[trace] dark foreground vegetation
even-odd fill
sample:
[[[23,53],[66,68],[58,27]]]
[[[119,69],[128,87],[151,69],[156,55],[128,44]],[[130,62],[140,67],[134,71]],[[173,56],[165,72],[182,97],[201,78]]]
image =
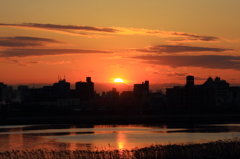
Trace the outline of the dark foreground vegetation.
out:
[[[36,150],[14,150],[10,151],[0,152],[0,159],[203,159],[207,158],[230,159],[240,159],[240,137],[235,137],[232,139],[220,140],[213,142],[201,144],[179,145],[153,145],[149,147],[132,149],[133,150],[115,150],[111,148],[103,150],[99,150],[97,149],[93,151],[85,150],[77,150],[73,151],[67,150],[46,150],[42,149]]]

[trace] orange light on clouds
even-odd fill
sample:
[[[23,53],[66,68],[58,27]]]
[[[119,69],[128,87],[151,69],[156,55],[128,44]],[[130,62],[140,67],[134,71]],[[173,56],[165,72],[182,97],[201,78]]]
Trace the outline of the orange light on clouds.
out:
[[[164,88],[185,83],[185,76],[192,73],[196,78],[196,84],[202,84],[209,76],[219,76],[235,86],[240,84],[240,67],[236,64],[240,58],[239,33],[239,11],[240,1],[229,2],[220,0],[216,6],[214,1],[191,1],[186,5],[180,1],[156,1],[152,2],[141,0],[134,9],[130,6],[136,5],[134,1],[128,1],[128,5],[123,1],[100,1],[96,2],[90,1],[59,1],[57,6],[54,1],[46,1],[36,4],[29,1],[15,1],[13,6],[11,1],[3,1],[4,5],[0,5],[0,15],[6,15],[1,17],[0,32],[0,73],[5,75],[0,77],[0,82],[10,85],[28,85],[32,87],[32,83],[44,85],[51,85],[57,81],[58,75],[65,75],[68,82],[74,85],[75,82],[83,80],[87,77],[92,77],[93,82],[104,85],[98,91],[108,91],[110,86],[120,91],[125,90],[132,90],[133,84],[149,79],[152,89],[156,90],[160,85]],[[157,15],[168,15],[168,19],[159,22],[152,18]],[[205,11],[200,8],[211,9],[211,13]],[[205,25],[205,21],[210,21],[211,25]],[[69,8],[59,12],[59,8],[65,8]],[[191,28],[193,20],[196,25]],[[92,14],[88,12],[94,7]],[[142,13],[143,8],[149,9]],[[125,8],[123,15],[121,8]],[[226,28],[232,32],[225,32]],[[109,87],[103,88],[106,83]],[[169,10],[174,13],[169,15]],[[19,13],[19,7],[23,12]],[[176,21],[182,22],[176,25]]]

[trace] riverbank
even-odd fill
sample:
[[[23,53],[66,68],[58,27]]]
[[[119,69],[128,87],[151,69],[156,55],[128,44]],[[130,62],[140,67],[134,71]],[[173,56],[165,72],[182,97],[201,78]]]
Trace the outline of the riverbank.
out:
[[[44,149],[32,150],[25,150],[21,151],[15,150],[10,151],[0,152],[0,159],[20,158],[25,159],[29,158],[48,159],[76,159],[80,158],[89,159],[159,159],[157,158],[166,159],[198,159],[207,158],[230,159],[239,159],[240,155],[240,138],[236,137],[232,139],[219,140],[219,141],[201,144],[179,145],[164,145],[166,146],[158,145],[153,145],[149,147],[141,148],[140,149],[136,148],[131,150],[120,150],[116,149],[108,148],[101,150],[97,149],[93,151],[85,150],[48,150]]]
[[[31,124],[154,124],[174,122],[183,122],[208,123],[240,122],[240,114],[178,114],[144,115],[80,115],[72,114],[61,115],[57,114],[53,115],[36,115],[32,114],[27,116],[10,116],[1,118],[0,123],[2,125],[8,125]]]

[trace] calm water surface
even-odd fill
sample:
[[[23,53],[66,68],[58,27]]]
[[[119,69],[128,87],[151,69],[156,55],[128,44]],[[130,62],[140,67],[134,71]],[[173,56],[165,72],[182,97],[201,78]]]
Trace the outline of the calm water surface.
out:
[[[21,125],[13,126],[15,125],[0,126],[0,151],[8,151],[14,149],[22,150],[23,149],[41,149],[64,150],[73,150],[80,149],[84,150],[109,149],[131,149],[136,147],[140,148],[154,144],[182,144],[201,143],[234,137],[240,135],[240,123],[235,124],[215,124],[193,125],[182,124],[154,125]]]

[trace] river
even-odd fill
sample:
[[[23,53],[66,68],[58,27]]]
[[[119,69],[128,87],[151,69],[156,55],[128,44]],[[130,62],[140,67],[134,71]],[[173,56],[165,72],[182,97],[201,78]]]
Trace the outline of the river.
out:
[[[160,144],[164,145],[169,144],[183,144],[204,143],[221,139],[222,140],[229,138],[240,136],[240,123],[210,124],[189,124],[185,123],[183,124],[175,123],[173,124],[145,125],[67,125],[8,125],[0,126],[0,151],[20,150],[33,149],[67,150],[74,150],[78,149],[82,150],[121,149],[119,150],[145,147],[151,145]]]

